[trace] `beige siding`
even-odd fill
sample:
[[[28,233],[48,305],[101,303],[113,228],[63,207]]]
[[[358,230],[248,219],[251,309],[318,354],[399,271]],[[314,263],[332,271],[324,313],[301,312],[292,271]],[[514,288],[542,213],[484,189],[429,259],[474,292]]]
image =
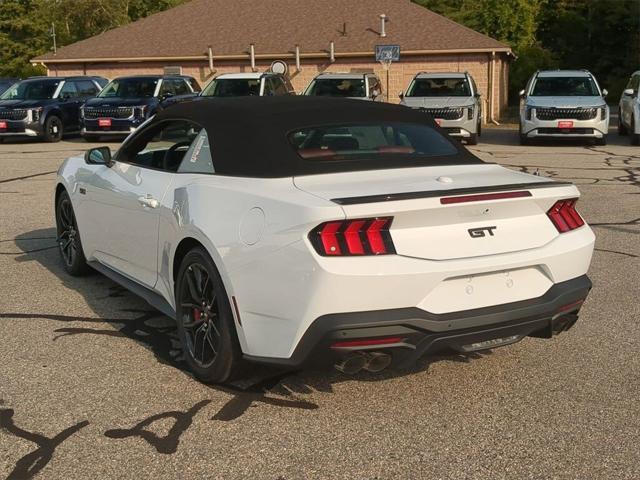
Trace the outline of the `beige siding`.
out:
[[[389,102],[399,102],[398,94],[406,89],[415,74],[422,71],[431,72],[444,72],[448,71],[461,72],[468,71],[474,78],[486,103],[491,98],[488,93],[490,78],[491,56],[488,52],[475,54],[462,54],[419,56],[406,56],[399,62],[392,64],[389,70]],[[387,80],[386,72],[380,64],[369,59],[339,59],[335,63],[315,59],[311,60],[303,59],[300,72],[296,72],[294,61],[289,61],[291,80],[296,90],[300,93],[319,72],[373,71],[379,75],[385,89]],[[140,74],[161,73],[166,63],[140,62],[132,63],[69,64],[62,66],[50,65],[50,75],[69,75],[82,74],[99,75],[111,79],[119,76]],[[169,64],[182,66],[184,74],[192,75],[204,86],[213,76],[223,73],[246,72],[250,71],[249,62],[234,61],[224,63],[214,62],[215,72],[210,72],[206,62],[173,62]],[[509,61],[503,55],[496,55],[495,61],[494,102],[494,115],[497,119],[507,106],[507,93]],[[257,61],[256,65],[259,71],[265,71],[270,65],[272,61]]]

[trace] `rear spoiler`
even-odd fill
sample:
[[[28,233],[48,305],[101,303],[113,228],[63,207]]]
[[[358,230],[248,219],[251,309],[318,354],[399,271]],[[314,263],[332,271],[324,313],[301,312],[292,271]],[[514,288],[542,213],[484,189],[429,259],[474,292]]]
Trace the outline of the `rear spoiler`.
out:
[[[351,205],[373,203],[426,198],[430,198],[457,195],[473,194],[489,192],[500,192],[523,189],[528,190],[538,188],[561,187],[571,186],[574,184],[569,182],[543,181],[539,182],[477,187],[441,190],[397,193],[352,197],[336,198],[331,201],[340,205]]]

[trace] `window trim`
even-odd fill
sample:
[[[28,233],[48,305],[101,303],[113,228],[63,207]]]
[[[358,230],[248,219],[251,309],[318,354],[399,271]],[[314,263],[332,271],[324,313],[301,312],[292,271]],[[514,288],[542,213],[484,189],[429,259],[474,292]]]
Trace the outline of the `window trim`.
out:
[[[219,175],[216,173],[201,173],[170,171],[158,168],[139,164],[121,159],[120,156],[125,148],[140,135],[144,135],[148,130],[169,122],[174,122],[185,121],[197,126],[206,131],[209,142],[211,144],[209,132],[205,128],[197,122],[191,119],[180,117],[175,118],[160,120],[156,123],[151,122],[146,125],[141,125],[138,130],[128,137],[113,157],[113,161],[141,168],[162,172],[169,174],[207,175]]]

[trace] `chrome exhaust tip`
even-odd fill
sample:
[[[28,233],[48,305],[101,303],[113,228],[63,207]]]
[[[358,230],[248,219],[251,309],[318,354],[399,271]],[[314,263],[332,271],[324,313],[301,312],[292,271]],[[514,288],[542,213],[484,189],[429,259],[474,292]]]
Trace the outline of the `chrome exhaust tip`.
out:
[[[337,363],[334,366],[337,370],[347,375],[353,375],[363,369],[367,363],[367,357],[359,353],[355,353],[347,356]]]
[[[392,359],[390,355],[382,352],[373,352],[365,354],[367,361],[363,368],[367,371],[372,373],[376,373],[380,372],[386,368],[390,365]]]

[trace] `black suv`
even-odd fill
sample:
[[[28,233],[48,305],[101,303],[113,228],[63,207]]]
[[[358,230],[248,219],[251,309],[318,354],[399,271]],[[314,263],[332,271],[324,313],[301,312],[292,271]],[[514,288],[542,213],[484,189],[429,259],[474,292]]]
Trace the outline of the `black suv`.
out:
[[[63,134],[80,130],[80,108],[88,98],[95,96],[101,88],[97,78],[86,76],[75,76],[73,77],[33,77],[16,83],[6,90],[0,97],[0,142],[9,137],[25,137],[40,138],[50,142],[56,142],[62,139]]]
[[[148,118],[153,115],[160,109],[172,104],[194,96],[200,91],[200,87],[194,77],[179,75],[141,75],[116,78],[103,89],[98,96],[87,101],[81,110],[81,121],[82,125],[81,134],[87,141],[96,141],[103,136],[121,137],[129,135],[133,131]]]

